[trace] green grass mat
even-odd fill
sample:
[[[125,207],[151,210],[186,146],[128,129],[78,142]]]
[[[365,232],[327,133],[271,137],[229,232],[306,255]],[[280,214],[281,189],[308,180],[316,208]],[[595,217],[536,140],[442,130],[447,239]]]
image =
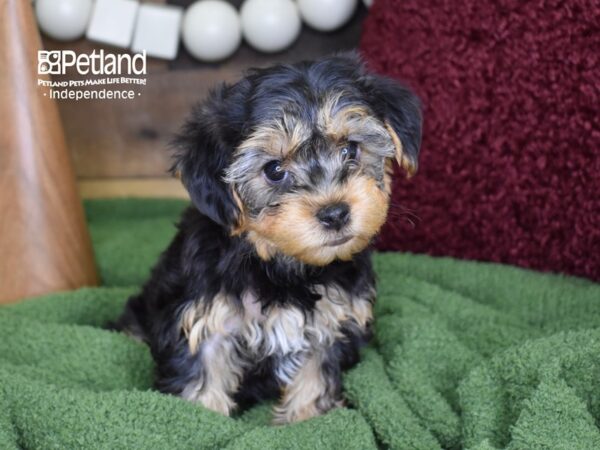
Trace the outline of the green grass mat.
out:
[[[336,448],[344,450],[378,448],[409,449],[600,449],[600,286],[584,280],[536,273],[505,266],[401,254],[377,254],[374,259],[379,279],[379,295],[376,307],[375,339],[358,366],[345,375],[344,385],[349,407],[303,423],[280,427],[269,426],[269,405],[261,405],[235,418],[226,418],[179,399],[152,391],[152,361],[146,347],[117,333],[101,330],[100,325],[118,315],[126,299],[147,276],[150,266],[174,233],[174,223],[184,203],[175,201],[143,200],[92,201],[85,205],[104,287],[51,295],[0,309],[0,449],[57,449],[317,449]]]

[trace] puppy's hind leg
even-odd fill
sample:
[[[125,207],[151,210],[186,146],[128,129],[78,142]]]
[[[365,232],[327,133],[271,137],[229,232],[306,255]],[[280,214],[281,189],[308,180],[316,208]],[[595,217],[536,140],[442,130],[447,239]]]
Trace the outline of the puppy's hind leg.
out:
[[[147,307],[141,294],[130,298],[127,303],[124,311],[120,317],[115,321],[112,321],[105,324],[104,328],[109,330],[120,331],[138,341],[149,343],[149,339],[142,322],[147,315],[146,309]]]

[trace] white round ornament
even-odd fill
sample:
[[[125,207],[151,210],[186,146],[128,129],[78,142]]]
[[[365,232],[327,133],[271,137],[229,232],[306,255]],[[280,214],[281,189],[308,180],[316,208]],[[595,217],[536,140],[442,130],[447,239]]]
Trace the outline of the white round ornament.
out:
[[[372,5],[374,0],[363,0],[364,5],[368,8],[370,8]]]
[[[241,41],[241,26],[238,13],[232,5],[222,0],[201,0],[191,5],[186,11],[182,25],[182,41],[188,51],[197,59],[210,62],[225,59],[234,53]]]
[[[86,30],[89,20],[93,4],[91,0],[37,0],[35,4],[35,11],[37,20],[40,28],[46,35],[57,40],[66,41],[75,40],[83,36]]]
[[[353,14],[356,8],[357,0],[298,0],[298,5],[302,18],[308,25],[317,30],[326,32],[335,30],[346,24]]]
[[[241,8],[241,19],[243,35],[250,45],[260,51],[269,53],[281,51],[291,45],[297,38],[301,29],[301,21],[297,5],[291,0],[246,0]]]

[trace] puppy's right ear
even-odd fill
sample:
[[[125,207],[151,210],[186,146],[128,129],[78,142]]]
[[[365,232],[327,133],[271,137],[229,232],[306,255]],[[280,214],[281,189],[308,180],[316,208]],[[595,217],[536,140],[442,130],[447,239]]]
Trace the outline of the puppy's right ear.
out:
[[[206,100],[195,107],[173,143],[175,148],[174,161],[171,172],[180,178],[190,195],[192,201],[198,210],[215,222],[231,231],[235,228],[240,217],[240,206],[233,188],[224,181],[224,172],[230,163],[241,132],[245,97],[244,82],[231,86],[224,85],[212,92]]]

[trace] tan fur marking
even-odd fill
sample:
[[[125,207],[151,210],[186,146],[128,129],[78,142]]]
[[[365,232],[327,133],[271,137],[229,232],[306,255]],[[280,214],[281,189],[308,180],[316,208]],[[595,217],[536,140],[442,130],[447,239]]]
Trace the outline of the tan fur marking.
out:
[[[368,114],[367,110],[360,107],[355,106],[345,108],[338,112],[327,124],[325,128],[325,134],[333,140],[338,142],[346,139],[349,135],[356,134],[365,130],[377,127],[378,121]]]
[[[263,337],[264,341],[264,349],[265,355],[280,354],[286,354],[304,350],[309,345],[304,336],[305,326],[305,319],[303,314],[298,308],[290,307],[274,307],[268,314],[263,326],[264,333]]]
[[[398,136],[391,126],[386,122],[385,126],[391,137],[395,147],[396,151],[396,160],[400,167],[406,170],[408,178],[413,177],[417,170],[417,167],[405,154],[403,150],[403,146]]]
[[[274,408],[274,424],[283,424],[302,421],[319,415],[335,406],[341,406],[341,404],[328,397],[328,386],[321,369],[323,358],[322,353],[319,352],[307,358],[304,363],[298,371],[292,382],[284,389],[283,397],[281,403]]]
[[[198,351],[200,344],[209,337],[215,334],[228,334],[240,327],[241,323],[241,319],[238,311],[231,305],[226,296],[219,294],[213,300],[208,308],[201,302],[187,308],[181,315],[181,328],[188,340],[188,345],[191,353],[194,354]]]
[[[325,100],[322,105],[319,109],[317,115],[317,123],[320,129],[326,132],[333,128],[334,113],[337,105],[343,94],[341,91],[335,94],[328,96]]]
[[[245,224],[247,219],[247,214],[246,209],[239,195],[236,190],[232,187],[232,195],[234,202],[239,209],[239,213],[237,218],[237,222],[231,231],[231,235],[236,236],[244,232],[245,228]]]
[[[236,407],[231,395],[237,390],[246,364],[238,358],[233,337],[241,326],[242,322],[239,311],[231,305],[226,296],[219,294],[212,301],[209,307],[203,304],[202,300],[192,305],[182,312],[180,322],[182,331],[187,338],[190,353],[195,354],[202,348],[201,356],[202,360],[203,374],[198,380],[187,385],[181,395],[185,399],[195,402],[199,402],[207,408],[223,414],[228,415]]]
[[[319,111],[317,120],[320,128],[331,140],[338,143],[346,140],[348,136],[364,134],[371,135],[387,135],[384,125],[381,121],[374,117],[369,109],[361,105],[355,105],[347,106],[336,111],[336,106],[343,94],[337,94],[327,99]]]
[[[244,365],[237,358],[234,342],[227,336],[216,334],[207,339],[204,343],[202,356],[203,370],[203,376],[201,381],[188,384],[181,395],[184,399],[200,403],[207,408],[225,415],[229,415],[236,405],[231,396],[237,390],[244,371]]]
[[[392,181],[393,169],[392,160],[390,159],[386,159],[384,171],[384,190],[389,197],[391,195],[392,187]]]
[[[182,312],[180,316],[180,327],[185,336],[189,339],[189,334],[195,322],[197,317],[201,311],[199,311],[203,302],[203,299],[201,299],[197,302],[187,306]]]
[[[353,302],[351,308],[352,314],[352,318],[360,327],[364,329],[373,319],[372,304],[370,301],[361,299]]]
[[[350,226],[352,233],[357,235],[361,240],[360,246],[353,250],[352,254],[368,245],[371,239],[379,230],[386,220],[389,204],[389,199],[387,194],[380,189],[374,179],[362,176],[358,176],[356,179],[349,182],[345,198],[347,202],[351,205],[352,217]]]
[[[248,240],[253,243],[256,249],[258,256],[263,260],[267,261],[273,258],[277,252],[277,248],[272,242],[265,238],[262,238],[259,234],[254,231],[249,231],[247,237]]]
[[[260,149],[270,154],[275,158],[282,160],[293,154],[300,144],[310,136],[311,130],[302,122],[289,115],[284,114],[282,121],[276,121],[259,127],[240,145],[236,151],[238,154],[249,149]]]
[[[335,339],[342,337],[340,330],[344,322],[351,321],[355,323],[363,330],[372,319],[372,305],[368,298],[352,298],[348,292],[337,286],[332,286],[326,287],[321,286],[316,290],[322,297],[315,305],[315,309],[314,318],[308,331],[316,335],[320,335],[319,344],[332,345]]]

